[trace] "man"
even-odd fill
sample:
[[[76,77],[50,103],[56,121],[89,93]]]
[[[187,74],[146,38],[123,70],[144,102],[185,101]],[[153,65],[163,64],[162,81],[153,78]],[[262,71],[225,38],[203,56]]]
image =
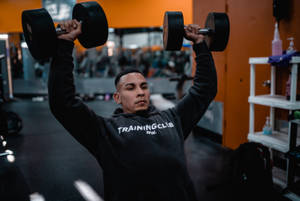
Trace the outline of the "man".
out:
[[[48,89],[50,109],[57,119],[69,132],[75,138],[93,154],[103,169],[105,201],[196,201],[195,191],[187,170],[184,149],[184,140],[199,120],[216,94],[217,88],[217,79],[213,59],[203,39],[203,35],[197,35],[198,25],[190,25],[185,28],[186,38],[194,42],[193,46],[196,56],[197,68],[193,85],[185,97],[173,108],[160,112],[156,111],[149,101],[150,92],[145,78],[138,70],[127,70],[118,75],[115,80],[116,90],[113,98],[122,107],[117,109],[111,118],[104,118],[97,115],[75,96],[75,89],[73,81],[73,63],[72,56],[73,42],[81,32],[81,24],[74,19],[61,24],[62,28],[66,29],[68,33],[59,36],[57,53],[53,58],[50,72]]]

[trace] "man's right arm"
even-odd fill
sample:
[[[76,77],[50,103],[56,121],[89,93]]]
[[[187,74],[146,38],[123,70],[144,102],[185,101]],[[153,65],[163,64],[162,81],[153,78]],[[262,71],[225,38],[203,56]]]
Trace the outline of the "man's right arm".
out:
[[[94,154],[98,152],[97,149],[97,142],[99,142],[99,130],[97,127],[97,117],[94,112],[87,107],[82,101],[75,96],[75,90],[73,74],[73,69],[74,67],[72,54],[74,43],[71,41],[66,40],[58,39],[58,45],[56,53],[53,58],[51,65],[49,76],[48,87],[49,102],[51,111],[56,118],[70,133],[80,143],[84,146],[91,152]]]
[[[195,52],[196,56],[195,60],[197,65],[196,66],[196,70],[194,78],[194,83],[190,89],[186,96],[181,99],[176,106],[175,109],[180,118],[181,122],[181,127],[183,132],[184,138],[187,138],[192,129],[202,117],[207,109],[209,105],[216,95],[217,91],[217,76],[213,58],[205,41],[204,40],[204,35],[198,34],[198,30],[201,28],[197,25],[189,25],[185,27],[186,39],[193,41],[193,48]]]

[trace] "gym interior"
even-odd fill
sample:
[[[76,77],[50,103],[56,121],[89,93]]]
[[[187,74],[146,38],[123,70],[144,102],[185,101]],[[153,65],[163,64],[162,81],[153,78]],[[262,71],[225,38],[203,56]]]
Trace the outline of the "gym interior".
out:
[[[115,86],[114,81],[117,74],[128,67],[135,68],[142,72],[148,83],[151,104],[159,111],[167,110],[175,106],[189,92],[197,68],[192,43],[177,28],[183,29],[184,25],[195,24],[200,26],[205,37],[215,45],[211,50],[217,74],[217,94],[184,142],[187,170],[193,183],[197,200],[210,201],[228,200],[232,194],[241,194],[237,200],[248,200],[251,196],[257,200],[300,200],[300,136],[297,129],[300,122],[300,111],[298,67],[300,63],[300,1],[296,0],[183,0],[163,0],[141,1],[125,0],[119,1],[95,0],[101,7],[104,14],[100,20],[87,19],[95,23],[81,32],[91,34],[81,39],[74,41],[73,56],[74,67],[73,72],[76,97],[97,114],[108,119],[119,106],[114,100]],[[105,200],[104,190],[103,169],[93,155],[72,136],[53,115],[49,106],[48,79],[58,34],[57,26],[62,22],[74,18],[75,5],[91,2],[84,0],[0,0],[0,103],[1,108],[0,141],[0,201],[86,201]],[[260,148],[260,153],[253,151],[237,157],[245,147],[251,143]],[[183,13],[181,17],[166,21],[166,11]],[[217,16],[208,17],[211,12],[223,14],[229,18],[218,20]],[[233,175],[237,170],[242,172],[243,181],[238,181]],[[256,159],[263,160],[265,165],[257,169]],[[41,9],[52,17],[47,18],[36,10]],[[173,46],[176,42],[180,46],[176,49],[168,49],[166,45]],[[270,186],[263,185],[266,178],[270,178]],[[86,7],[84,15],[93,11]],[[42,26],[49,31],[39,32]],[[29,11],[25,20],[23,11]],[[79,23],[87,24],[84,19]],[[54,36],[49,33],[54,29]],[[253,173],[245,176],[247,171]]]

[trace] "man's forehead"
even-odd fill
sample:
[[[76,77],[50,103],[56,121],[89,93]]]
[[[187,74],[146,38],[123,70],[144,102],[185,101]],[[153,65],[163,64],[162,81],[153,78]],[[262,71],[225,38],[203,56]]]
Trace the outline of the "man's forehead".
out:
[[[133,73],[129,73],[125,75],[123,75],[120,79],[119,84],[133,83],[137,83],[146,82],[146,81],[145,77],[141,74],[136,72],[131,72]]]

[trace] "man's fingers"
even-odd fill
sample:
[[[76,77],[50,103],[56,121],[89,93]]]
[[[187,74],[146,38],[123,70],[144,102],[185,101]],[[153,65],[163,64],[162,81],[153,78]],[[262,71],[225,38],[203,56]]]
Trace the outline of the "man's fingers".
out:
[[[81,23],[76,20],[71,20],[67,21],[62,21],[59,25],[61,29],[66,30],[67,33],[68,31],[68,33],[72,31],[78,29],[76,28],[81,28]]]
[[[62,28],[61,29],[65,31],[67,33],[64,33],[58,36],[58,38],[73,41],[81,34],[81,23],[80,23],[76,20],[66,20],[68,21],[63,21],[58,25]]]
[[[72,20],[72,26],[75,30],[79,25],[79,22],[78,24],[76,20]]]
[[[73,26],[74,22],[73,24],[73,21],[67,21],[66,25],[67,27],[67,31],[70,32],[74,29]]]
[[[195,34],[197,34],[199,29],[200,29],[200,26],[195,24],[190,24],[192,25],[188,25],[188,29],[187,30],[192,33]]]
[[[73,22],[76,27],[77,28],[74,28],[78,34],[81,34],[81,23],[76,20],[73,21]],[[73,27],[74,27],[74,26],[73,25]]]
[[[75,18],[73,21],[73,23],[77,26],[75,27],[79,27],[81,24],[82,23],[78,22]]]
[[[65,31],[69,32],[68,24],[67,21],[62,21],[59,25],[59,27],[63,30],[67,30]]]
[[[185,30],[185,31],[184,35],[186,39],[193,41],[194,43],[198,43],[202,41],[203,39],[203,35],[199,34],[198,34],[200,27],[199,25],[194,24],[190,24],[186,26],[184,30]]]

